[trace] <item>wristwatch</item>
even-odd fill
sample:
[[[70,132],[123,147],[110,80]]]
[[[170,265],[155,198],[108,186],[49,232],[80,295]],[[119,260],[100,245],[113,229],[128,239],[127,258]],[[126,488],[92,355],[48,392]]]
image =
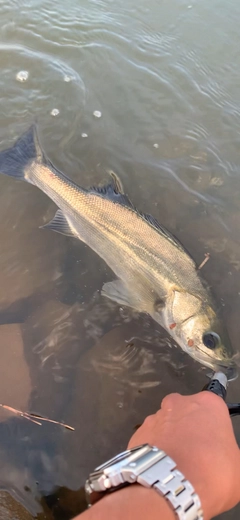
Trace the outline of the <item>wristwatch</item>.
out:
[[[85,485],[85,490],[88,503],[91,506],[107,494],[134,483],[139,483],[145,487],[154,489],[169,502],[173,509],[178,520],[203,520],[203,514],[200,500],[194,489],[190,483],[176,467],[175,462],[163,451],[155,447],[148,444],[144,444],[123,452],[95,469],[89,476]]]

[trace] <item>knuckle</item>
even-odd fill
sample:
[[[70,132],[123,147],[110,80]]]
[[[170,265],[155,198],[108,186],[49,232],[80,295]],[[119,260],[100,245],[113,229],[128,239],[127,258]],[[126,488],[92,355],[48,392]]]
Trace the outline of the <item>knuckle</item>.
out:
[[[179,393],[171,393],[164,397],[161,404],[161,409],[164,410],[169,410],[173,408],[179,401],[182,397]]]

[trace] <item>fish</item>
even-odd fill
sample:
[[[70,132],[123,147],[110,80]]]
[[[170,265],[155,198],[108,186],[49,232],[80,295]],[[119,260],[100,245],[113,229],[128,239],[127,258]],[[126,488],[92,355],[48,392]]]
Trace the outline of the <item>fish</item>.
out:
[[[130,307],[141,313],[147,313],[162,327],[184,351],[201,364],[215,370],[225,371],[230,379],[236,376],[236,368],[233,349],[227,331],[219,316],[217,304],[209,288],[202,278],[194,260],[179,240],[158,222],[152,215],[139,212],[124,191],[121,181],[115,173],[111,172],[111,180],[104,185],[92,187],[87,189],[79,186],[54,166],[44,152],[39,138],[37,126],[33,124],[11,147],[0,152],[0,173],[23,180],[36,186],[52,199],[58,208],[53,219],[42,227],[68,236],[77,238],[86,244],[101,257],[115,274],[116,278],[103,284],[101,294],[121,305]]]

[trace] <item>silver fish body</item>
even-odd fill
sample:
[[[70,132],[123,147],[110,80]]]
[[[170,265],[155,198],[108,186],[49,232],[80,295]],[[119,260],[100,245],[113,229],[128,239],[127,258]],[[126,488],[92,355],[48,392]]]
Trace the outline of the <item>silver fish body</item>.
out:
[[[123,305],[127,305],[141,312],[147,313],[168,331],[181,348],[201,363],[214,369],[223,369],[229,373],[234,371],[233,352],[227,333],[216,312],[216,305],[210,292],[201,279],[194,261],[179,242],[151,216],[139,213],[124,193],[119,179],[113,173],[111,183],[103,187],[98,187],[87,190],[79,187],[66,176],[55,168],[43,153],[34,125],[12,147],[0,153],[0,173],[23,179],[39,188],[49,196],[59,208],[53,220],[44,227],[57,231],[66,235],[77,237],[93,249],[109,266],[118,278],[103,285],[102,294]]]

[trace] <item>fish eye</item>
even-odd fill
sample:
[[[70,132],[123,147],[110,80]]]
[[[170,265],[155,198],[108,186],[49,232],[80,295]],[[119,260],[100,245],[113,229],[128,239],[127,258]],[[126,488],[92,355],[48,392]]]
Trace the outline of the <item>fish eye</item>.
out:
[[[213,332],[204,333],[202,339],[205,346],[210,349],[213,350],[219,345],[221,341],[219,335]]]

